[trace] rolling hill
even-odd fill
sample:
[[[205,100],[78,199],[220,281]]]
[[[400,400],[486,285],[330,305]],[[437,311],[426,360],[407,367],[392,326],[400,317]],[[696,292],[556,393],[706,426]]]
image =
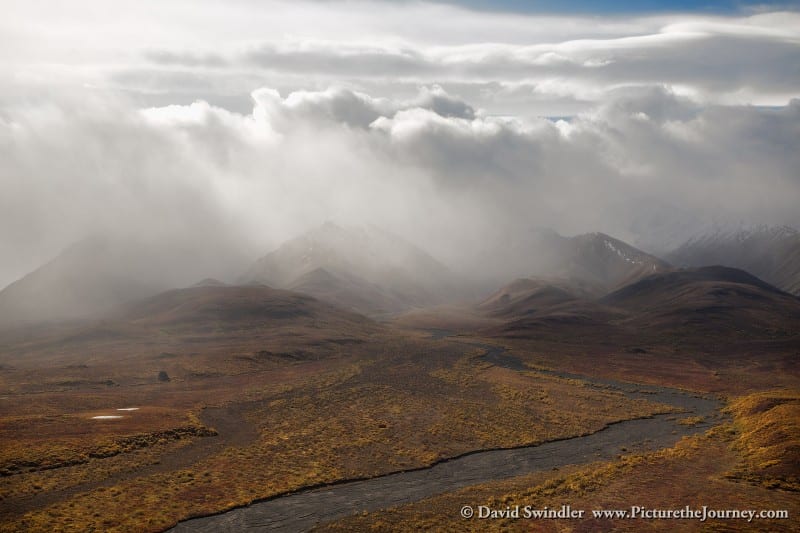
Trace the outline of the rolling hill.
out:
[[[187,288],[170,290],[121,307],[101,320],[89,320],[56,328],[46,325],[30,327],[23,334],[8,332],[0,337],[0,344],[6,354],[18,356],[34,354],[38,357],[70,360],[127,358],[131,361],[143,361],[160,353],[177,354],[203,353],[206,359],[219,357],[227,361],[234,354],[273,353],[317,354],[329,352],[337,346],[365,341],[381,327],[362,315],[346,311],[307,295],[260,285],[237,286],[204,284]]]
[[[569,292],[565,288],[529,280],[520,280],[501,290],[479,307],[489,316],[505,318],[506,323],[487,329],[490,335],[522,337],[545,336],[567,340],[591,333],[597,339],[611,335],[627,337],[632,343],[638,337],[652,335],[678,335],[682,342],[722,336],[753,339],[792,338],[800,334],[800,299],[777,288],[742,270],[718,266],[666,271],[652,274],[599,298]]]
[[[301,323],[308,320],[324,321],[329,324],[337,322],[348,323],[368,321],[363,317],[338,309],[307,295],[285,290],[278,290],[262,285],[239,286],[211,285],[203,285],[187,288],[170,290],[132,304],[122,313],[120,319],[136,325],[158,327],[169,325],[188,325],[199,328],[212,325],[220,329],[239,329],[273,327],[282,322]]]
[[[614,292],[600,299],[601,303],[627,311],[631,315],[623,322],[636,326],[661,329],[689,331],[693,333],[727,333],[751,336],[764,335],[797,335],[800,322],[800,299],[782,291],[742,270],[726,267],[716,266],[681,270],[649,276]]]
[[[478,309],[490,316],[499,318],[528,315],[548,309],[558,305],[574,301],[580,298],[590,298],[593,292],[584,285],[561,280],[533,279],[521,278],[500,289],[478,305]]]

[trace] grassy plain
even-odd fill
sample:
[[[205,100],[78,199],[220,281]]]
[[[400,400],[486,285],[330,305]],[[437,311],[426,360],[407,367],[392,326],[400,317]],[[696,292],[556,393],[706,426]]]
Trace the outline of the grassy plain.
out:
[[[748,395],[738,399],[727,408],[733,421],[714,428],[701,435],[684,438],[674,447],[646,454],[622,454],[617,460],[518,477],[510,480],[479,485],[386,511],[359,515],[321,526],[316,531],[378,531],[401,530],[468,531],[522,531],[585,532],[615,530],[628,531],[796,531],[800,504],[798,493],[798,467],[800,390],[778,390]],[[703,505],[713,510],[740,509],[789,511],[789,519],[756,519],[752,522],[729,519],[706,520],[688,519],[675,520],[594,518],[590,510],[613,509],[630,510],[633,505],[649,509],[701,509]],[[581,519],[464,519],[459,515],[462,505],[481,506],[497,509],[530,506],[534,509],[560,509],[563,504],[586,512]]]
[[[544,527],[557,530],[605,528],[605,523],[544,523],[461,521],[457,511],[464,502],[610,508],[637,505],[659,507],[698,503],[711,506],[798,509],[798,345],[795,337],[713,337],[641,330],[629,325],[602,324],[575,311],[520,325],[499,326],[470,311],[465,322],[453,308],[429,327],[471,331],[477,336],[433,340],[425,333],[377,323],[300,295],[259,287],[171,292],[106,322],[0,335],[0,531],[159,531],[189,517],[217,512],[309,486],[421,467],[468,451],[526,445],[594,432],[612,422],[664,412],[665,407],[535,371],[539,367],[725,395],[733,424],[684,441],[671,449],[644,455],[625,455],[618,460],[477,486],[390,511],[352,517],[325,527],[339,530],[432,527],[444,529]],[[476,342],[501,343],[531,369],[518,372],[486,363]],[[398,322],[406,328],[425,326],[428,315],[421,313]],[[613,526],[665,528],[663,523],[638,522]],[[697,528],[695,523],[678,523],[678,527]]]
[[[483,351],[464,343],[431,339],[360,321],[328,330],[319,316],[306,324],[296,322],[254,335],[249,329],[202,332],[179,325],[159,326],[164,336],[110,336],[88,331],[90,341],[41,343],[13,351],[3,372],[3,401],[0,411],[0,505],[3,531],[159,531],[191,516],[212,513],[307,486],[425,466],[444,458],[479,449],[518,446],[597,431],[610,422],[663,412],[665,407],[642,401],[632,401],[615,392],[592,389],[574,381],[533,373],[516,373],[478,360]],[[129,331],[127,326],[104,326],[104,330]],[[159,371],[166,371],[171,381],[159,381]],[[93,419],[97,416],[123,416],[115,419]]]

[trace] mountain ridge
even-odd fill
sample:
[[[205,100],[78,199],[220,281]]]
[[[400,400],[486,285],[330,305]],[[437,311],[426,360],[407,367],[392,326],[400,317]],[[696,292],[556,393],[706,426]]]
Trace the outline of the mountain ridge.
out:
[[[391,313],[442,302],[454,290],[451,272],[428,253],[394,234],[372,227],[344,228],[329,222],[282,244],[256,261],[240,278],[240,282],[261,282],[275,287],[299,290],[351,309],[369,314]]]
[[[788,226],[757,226],[753,228],[730,231],[719,231],[694,237],[666,255],[667,259],[678,266],[693,267],[720,265],[743,269],[787,292],[800,296],[800,232]]]

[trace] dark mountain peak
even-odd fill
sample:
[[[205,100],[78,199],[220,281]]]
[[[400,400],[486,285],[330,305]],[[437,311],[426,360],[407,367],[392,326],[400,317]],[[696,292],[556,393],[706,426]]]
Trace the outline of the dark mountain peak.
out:
[[[763,338],[767,336],[790,336],[795,332],[800,315],[800,299],[786,293],[742,270],[723,266],[711,266],[658,273],[644,278],[604,297],[598,302],[629,312],[629,317],[623,322],[635,327],[654,328],[666,331],[681,331],[689,338],[701,338],[698,336],[723,335],[737,337]]]
[[[601,232],[595,232],[575,236],[572,239],[580,245],[595,252],[599,252],[612,257],[615,256],[623,261],[634,264],[643,264],[647,263],[662,268],[666,268],[670,265],[665,261],[641,250],[621,240]]]
[[[668,263],[604,233],[596,232],[571,237],[562,248],[558,263],[554,266],[572,277],[588,281],[612,289],[629,283],[652,273],[666,270],[670,268]]]
[[[717,265],[697,268],[676,270],[654,274],[626,286],[603,297],[601,301],[608,304],[623,304],[637,301],[651,305],[657,305],[659,300],[663,301],[675,297],[683,288],[703,285],[708,288],[713,285],[730,284],[749,286],[770,293],[789,296],[779,289],[767,283],[747,272],[739,269]]]

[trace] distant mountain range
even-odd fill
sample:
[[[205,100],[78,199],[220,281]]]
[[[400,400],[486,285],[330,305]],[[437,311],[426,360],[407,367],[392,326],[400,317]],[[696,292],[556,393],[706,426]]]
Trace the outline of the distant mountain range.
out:
[[[454,300],[470,292],[465,289],[466,282],[456,279],[453,273],[427,253],[394,235],[371,227],[346,229],[331,223],[289,241],[257,261],[239,281],[243,283],[256,282],[306,293],[349,309],[372,315],[390,314]],[[508,264],[519,262],[518,270],[527,274],[534,273],[563,277],[582,284],[585,290],[601,294],[652,273],[665,271],[670,268],[666,262],[602,233],[593,233],[567,238],[550,231],[535,232],[525,251],[531,260],[509,259],[500,249],[487,265],[488,269],[494,269],[497,263]]]
[[[487,252],[472,268],[487,271],[484,279],[462,279],[426,252],[398,236],[373,227],[347,228],[328,223],[286,242],[253,263],[236,281],[240,285],[261,285],[307,294],[343,309],[375,317],[389,317],[405,311],[472,299],[514,278],[518,280],[495,292],[480,305],[480,312],[497,318],[530,317],[547,310],[584,306],[584,316],[615,314],[620,308],[602,297],[656,275],[666,275],[680,268],[720,265],[742,269],[782,290],[800,295],[800,233],[790,228],[759,228],[749,232],[718,233],[691,240],[668,255],[669,263],[602,232],[565,237],[551,231],[535,231],[504,243],[487,243]],[[208,276],[206,256],[165,247],[95,238],[77,243],[49,262],[0,291],[0,327],[102,317],[120,307]],[[205,279],[199,286],[225,286],[221,281]]]
[[[759,228],[729,232],[718,232],[701,236],[688,241],[666,256],[667,260],[677,266],[693,267],[715,265],[722,265],[743,269],[787,292],[800,295],[800,231],[784,226]]]
[[[776,336],[786,338],[796,336],[800,327],[800,299],[773,286],[742,270],[728,267],[714,266],[688,269],[677,269],[651,274],[598,298],[566,283],[555,285],[539,280],[518,280],[499,291],[480,305],[479,309],[490,316],[505,319],[504,325],[491,327],[488,333],[501,336],[526,337],[557,334],[567,339],[567,328],[575,334],[590,329],[607,333],[625,330],[633,337],[646,333],[682,333],[686,339],[700,335],[767,338]]]
[[[558,278],[576,280],[592,285],[600,292],[606,292],[648,274],[665,270],[671,267],[668,263],[607,234],[595,232],[570,237],[566,237],[547,229],[538,229],[510,236],[506,241],[486,244],[486,248],[476,257],[476,266],[488,265],[487,272],[478,275],[490,276],[496,286],[516,278]]]

